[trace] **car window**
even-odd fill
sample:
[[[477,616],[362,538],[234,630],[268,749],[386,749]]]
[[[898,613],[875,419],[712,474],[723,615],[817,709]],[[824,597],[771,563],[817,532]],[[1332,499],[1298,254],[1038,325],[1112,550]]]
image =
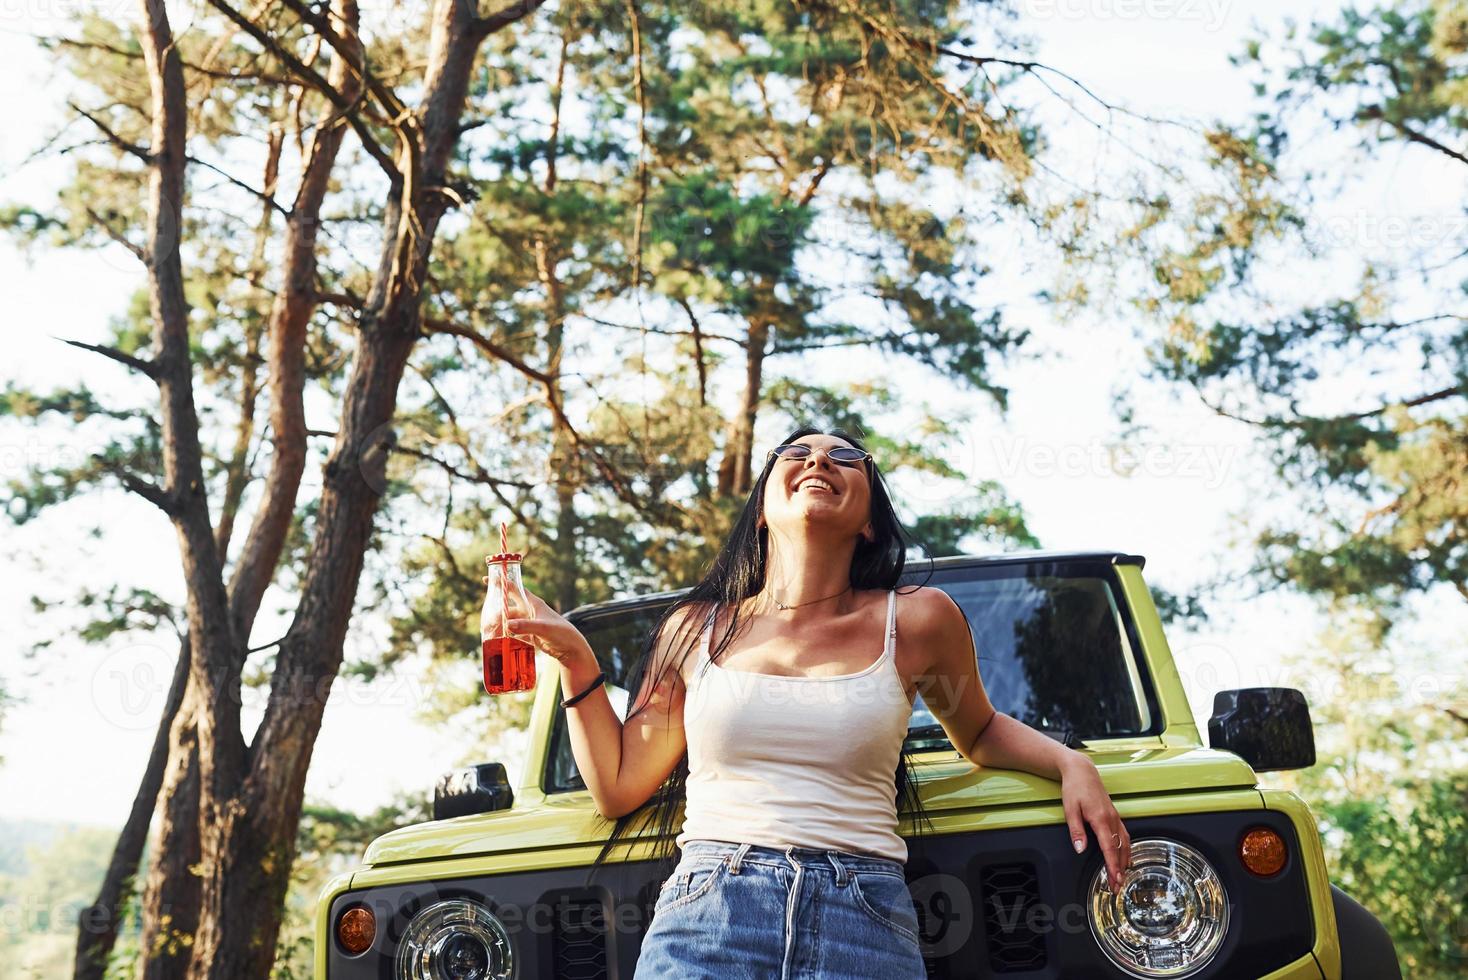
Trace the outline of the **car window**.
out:
[[[1019,563],[978,570],[965,569],[962,577],[936,576],[933,583],[947,592],[965,614],[973,634],[985,687],[995,707],[1041,730],[1061,733],[1069,731],[1083,739],[1135,735],[1152,729],[1152,711],[1140,656],[1133,643],[1121,596],[1109,569],[1042,570]],[[908,727],[913,732],[927,730],[946,747],[946,736],[930,731],[937,719],[919,702]]]

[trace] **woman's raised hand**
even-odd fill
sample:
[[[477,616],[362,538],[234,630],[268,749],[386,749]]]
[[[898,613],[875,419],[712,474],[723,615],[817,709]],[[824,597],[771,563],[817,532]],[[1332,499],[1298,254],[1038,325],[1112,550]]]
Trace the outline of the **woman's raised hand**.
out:
[[[595,664],[595,656],[588,642],[579,630],[529,589],[524,589],[532,607],[528,616],[522,605],[512,600],[509,611],[512,615],[504,622],[507,632],[530,638],[537,647],[568,668],[584,660]],[[487,576],[481,579],[487,585]]]

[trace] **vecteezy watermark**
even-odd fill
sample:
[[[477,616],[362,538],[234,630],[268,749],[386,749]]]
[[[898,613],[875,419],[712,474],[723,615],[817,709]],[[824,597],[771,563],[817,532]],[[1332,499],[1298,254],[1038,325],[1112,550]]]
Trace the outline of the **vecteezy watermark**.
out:
[[[81,442],[65,437],[48,438],[30,431],[23,441],[0,443],[0,476],[9,479],[22,479],[34,470],[74,470],[83,468],[98,457],[106,457],[111,447],[105,442]],[[151,453],[140,460],[135,454],[131,461],[141,475],[148,476],[163,469],[161,454]]]
[[[640,885],[632,884],[619,889],[571,886],[544,893],[532,901],[516,902],[505,894],[478,894],[473,881],[426,882],[416,888],[410,905],[420,912],[442,901],[472,901],[485,907],[510,937],[551,935],[567,929],[635,935],[644,933],[657,910],[659,880],[655,877]],[[972,937],[978,912],[969,885],[959,876],[938,872],[906,881],[906,888],[888,887],[890,874],[857,870],[847,871],[863,889],[860,901],[898,927],[918,934],[926,955],[947,955],[959,951]],[[333,909],[333,922],[347,907],[363,907],[371,911],[380,924],[400,920],[402,895],[395,890],[390,894],[367,894],[354,897]],[[702,885],[715,886],[719,875],[727,872],[728,857],[722,859],[714,874],[691,886],[698,893]],[[1038,921],[1040,930],[1046,930],[1045,915],[1027,907],[1022,913],[1031,915],[1019,927]],[[691,892],[671,901],[698,901]],[[831,872],[830,866],[823,863],[819,873]],[[663,883],[675,881],[676,871]]]
[[[135,644],[111,650],[105,654],[92,673],[90,690],[92,702],[98,713],[106,722],[120,729],[133,731],[153,728],[157,725],[168,692],[179,651],[177,647],[170,650],[153,644]]]
[[[0,20],[34,22],[54,18],[65,18],[89,16],[124,20],[135,15],[138,4],[132,0],[0,0]]]
[[[890,671],[880,670],[881,660],[877,660],[860,673],[844,675],[842,685],[812,684],[811,680],[821,680],[821,676],[789,676],[727,668],[714,664],[702,669],[717,671],[727,680],[717,695],[711,693],[708,685],[700,684],[691,689],[684,702],[683,715],[685,724],[727,696],[738,705],[757,703],[763,706],[787,709],[852,706],[899,705],[910,710],[911,704],[904,686]],[[925,704],[944,713],[943,705],[957,705],[973,676],[932,675],[919,691]]]
[[[1254,668],[1255,686],[1288,686],[1300,690],[1312,704],[1384,702],[1418,707],[1439,704],[1446,695],[1462,690],[1463,672],[1450,670],[1434,671],[1426,670],[1382,669],[1370,674],[1358,669],[1350,672],[1312,670],[1276,664],[1262,663]]]
[[[1052,19],[1100,21],[1117,20],[1129,21],[1146,20],[1189,20],[1202,22],[1205,31],[1217,31],[1224,24],[1230,4],[1224,0],[1021,0],[1020,13],[1028,19],[1040,21]]]
[[[973,888],[959,876],[939,872],[908,880],[904,889],[886,879],[895,877],[886,872],[866,872],[850,871],[860,895],[853,899],[899,928],[917,935],[925,957],[941,957],[959,952],[971,940],[980,915],[998,935],[1090,934],[1089,909],[1084,901],[1056,903],[990,894],[980,902]],[[621,890],[586,886],[561,888],[525,902],[478,892],[472,880],[420,883],[408,903],[419,914],[443,901],[472,902],[484,907],[512,941],[523,941],[525,936],[546,936],[569,929],[595,934],[641,935],[662,908],[700,901],[699,896],[717,886],[718,876],[727,872],[727,858],[717,866],[710,865],[687,894],[677,895],[677,888],[663,904],[655,877],[639,886],[633,884]],[[332,909],[332,923],[348,908],[366,908],[379,923],[401,921],[403,894],[397,891],[355,896]],[[677,871],[665,881],[675,882]]]
[[[57,899],[49,895],[28,894],[10,895],[0,906],[0,932],[9,935],[36,934],[75,935],[78,931],[90,935],[100,935],[115,926],[114,916],[122,912],[126,906],[111,907],[91,903],[83,899]],[[171,906],[165,905],[162,911],[171,911]]]
[[[1404,249],[1419,250],[1447,246],[1459,246],[1468,236],[1468,217],[1442,212],[1391,214],[1360,210],[1325,215],[1316,220],[1309,229],[1311,235],[1319,244],[1358,250],[1376,248],[1389,250]]]
[[[1019,437],[995,437],[991,442],[1000,476],[1011,477],[1021,473],[1042,477],[1120,476],[1129,478],[1137,475],[1202,481],[1204,489],[1216,489],[1225,482],[1237,446],[1204,443],[1144,444],[1131,442],[1111,445],[1095,440],[1084,443],[1055,444]]]
[[[1440,704],[1463,690],[1464,672],[1452,669],[1408,669],[1391,666],[1368,672],[1358,666],[1350,670],[1320,670],[1307,665],[1260,657],[1257,653],[1244,656],[1221,644],[1204,641],[1174,648],[1177,671],[1190,703],[1207,707],[1219,691],[1256,687],[1281,687],[1299,690],[1310,705],[1353,704],[1387,704],[1420,707]]]
[[[915,907],[921,910],[919,929],[920,942],[926,957],[940,957],[957,953],[968,941],[974,929],[977,914],[970,889],[963,879],[955,875],[944,873],[933,873],[909,881],[908,885]]]
[[[1239,658],[1233,650],[1221,644],[1206,642],[1200,642],[1174,648],[1175,665],[1185,692],[1192,704],[1210,705],[1215,694],[1220,691],[1236,689],[1247,686]]]

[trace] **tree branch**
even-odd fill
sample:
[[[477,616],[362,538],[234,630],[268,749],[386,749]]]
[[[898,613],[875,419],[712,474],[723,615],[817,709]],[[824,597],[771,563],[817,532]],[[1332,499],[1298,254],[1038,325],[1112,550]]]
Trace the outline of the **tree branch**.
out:
[[[554,380],[551,376],[530,366],[509,350],[470,328],[460,326],[450,321],[435,319],[425,319],[424,324],[425,331],[431,333],[441,333],[461,337],[468,340],[496,358],[504,361],[526,376],[543,385],[553,384]]]
[[[229,585],[231,615],[241,635],[248,636],[285,547],[308,456],[303,392],[307,374],[306,359],[308,325],[317,308],[317,236],[320,212],[346,131],[341,113],[323,106],[287,220],[282,249],[281,288],[271,304],[268,330],[269,392],[272,459],[252,522]],[[363,57],[358,47],[353,55],[350,49],[333,57],[325,83],[353,105],[363,92],[353,65]],[[332,15],[349,35],[356,38],[358,13],[357,0],[332,0]]]
[[[638,197],[634,229],[630,287],[641,291],[644,227],[648,190],[646,121],[647,109],[643,68],[642,35],[637,0],[626,0],[631,30],[634,80],[639,110],[637,130],[638,148]],[[638,307],[641,320],[640,291]]]
[[[210,68],[180,60],[185,69],[207,77],[225,81],[256,81],[268,84],[282,85],[293,83],[289,78],[250,71],[235,71]],[[144,60],[143,54],[100,42],[86,41],[59,36],[37,38],[42,45],[54,44],[84,50],[94,50],[106,52],[122,58],[140,61]]]
[[[111,346],[92,344],[53,336],[53,339],[60,340],[64,343],[77,348],[100,354],[119,363],[123,364],[155,380],[157,379],[157,366],[154,362],[129,355]]]
[[[328,303],[361,311],[365,304],[362,299],[347,291],[341,292],[317,292],[315,298],[318,303]]]
[[[536,490],[540,485],[524,481],[500,479],[489,476],[476,462],[475,467],[476,472],[470,473],[460,469],[449,462],[425,451],[396,445],[389,450],[393,453],[422,460],[433,464],[454,478],[468,482],[490,486],[509,486],[526,490]]]
[[[1387,403],[1372,409],[1334,416],[1320,416],[1300,415],[1292,419],[1271,416],[1260,419],[1252,418],[1230,412],[1207,398],[1196,380],[1190,382],[1202,403],[1217,414],[1258,427],[1297,428],[1313,425],[1357,421],[1379,416],[1396,406],[1416,407],[1459,395],[1468,394],[1468,386],[1456,385],[1412,398]]]
[[[644,328],[603,319],[580,311],[568,315],[599,325],[624,331],[643,332]],[[698,338],[718,340],[742,346],[745,342],[742,338],[718,333],[711,333],[700,326],[696,327]],[[673,337],[695,336],[694,331],[671,330],[648,326],[644,329],[649,333]]]
[[[263,46],[300,79],[318,90],[343,114],[355,131],[365,150],[379,165],[395,186],[401,183],[402,175],[387,153],[378,143],[355,110],[357,100],[347,98],[316,71],[302,62],[288,51],[265,31],[223,0],[208,0],[209,3]]]
[[[531,14],[544,4],[545,0],[519,0],[519,2],[512,2],[500,10],[485,17],[476,18],[472,30],[476,37],[483,38]]]
[[[808,184],[796,200],[801,207],[807,206],[815,195],[822,181],[829,172],[831,161],[826,157],[812,175]]]
[[[1374,409],[1346,415],[1331,417],[1327,421],[1355,421],[1384,414],[1389,409],[1399,405],[1403,407],[1416,407],[1438,401],[1468,392],[1464,385],[1455,385],[1444,389],[1405,400],[1390,402]]]
[[[362,85],[375,96],[389,119],[397,120],[403,118],[407,110],[397,96],[368,70],[364,49],[359,38],[354,42],[343,37],[331,25],[329,19],[315,12],[299,0],[282,0],[283,4],[317,32],[347,63]]]
[[[579,433],[565,413],[557,393],[557,379],[532,367],[506,349],[473,330],[447,321],[437,320],[425,320],[424,327],[427,332],[449,334],[467,339],[486,352],[510,365],[523,374],[543,386],[546,392],[546,402],[559,423],[563,425],[576,448],[587,454],[620,499],[640,509],[644,506],[624,479],[593,449],[585,444]]]
[[[676,300],[684,310],[690,322],[694,348],[695,362],[699,383],[700,407],[707,406],[706,387],[707,383],[705,357],[703,347],[703,338],[701,325],[691,306],[684,297],[679,296]]]
[[[1361,110],[1361,119],[1370,119],[1380,122],[1403,135],[1407,140],[1432,149],[1461,163],[1468,164],[1468,155],[1449,147],[1424,133],[1414,130],[1405,123],[1387,119],[1380,106],[1371,106]]]
[[[172,518],[178,513],[178,507],[174,497],[161,487],[134,474],[99,454],[93,454],[92,458],[103,470],[116,476],[125,488],[152,503]]]
[[[291,217],[292,212],[279,203],[273,196],[253,187],[216,166],[194,156],[188,156],[188,162],[204,167],[217,174],[230,183],[250,194],[278,213],[287,218]]]
[[[142,247],[131,241],[111,226],[105,218],[90,207],[86,207],[86,212],[91,219],[103,229],[109,239],[125,248],[146,266],[151,263],[147,251]]]
[[[70,108],[88,120],[107,137],[108,142],[127,153],[136,157],[147,164],[152,164],[152,155],[148,150],[123,138],[98,118],[73,102],[67,102]]]

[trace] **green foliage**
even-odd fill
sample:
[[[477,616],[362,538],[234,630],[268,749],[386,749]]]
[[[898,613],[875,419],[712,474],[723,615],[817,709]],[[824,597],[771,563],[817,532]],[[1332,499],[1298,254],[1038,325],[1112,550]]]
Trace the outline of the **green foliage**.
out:
[[[1391,800],[1360,799],[1325,802],[1319,807],[1321,818],[1341,842],[1331,853],[1336,884],[1374,912],[1392,934],[1406,976],[1436,980],[1460,977],[1468,947],[1463,924],[1468,921],[1468,818],[1468,773],[1458,772],[1431,779],[1403,779]]]
[[[1366,603],[1383,615],[1400,616],[1409,598],[1447,585],[1468,599],[1468,322],[1462,314],[1468,271],[1462,224],[1445,216],[1407,220],[1401,235],[1397,216],[1370,214],[1351,204],[1349,225],[1307,218],[1357,190],[1350,178],[1385,149],[1461,174],[1468,163],[1468,37],[1462,5],[1444,0],[1405,0],[1364,9],[1348,7],[1302,31],[1292,23],[1279,39],[1254,37],[1233,60],[1254,75],[1259,108],[1249,126],[1209,132],[1211,165],[1224,190],[1190,203],[1191,231],[1152,266],[1157,288],[1141,307],[1163,330],[1148,350],[1156,376],[1192,388],[1214,411],[1250,424],[1269,453],[1279,485],[1295,490],[1299,506],[1255,532],[1257,578],[1267,587],[1286,585],[1321,597]],[[1357,271],[1339,294],[1311,300],[1278,299],[1269,271],[1290,266],[1306,278],[1312,259]],[[1321,162],[1318,135],[1322,119],[1338,134],[1333,145],[1349,156]]]
[[[1387,641],[1389,626],[1383,616],[1338,604],[1329,608],[1331,624],[1313,648],[1294,657],[1293,670],[1310,681],[1305,690],[1316,732],[1317,765],[1306,770],[1267,777],[1303,795],[1318,818],[1332,880],[1385,923],[1392,936],[1406,976],[1434,979],[1460,976],[1467,949],[1463,928],[1468,919],[1468,717],[1461,709],[1468,696],[1461,679],[1434,666],[1431,657],[1416,651],[1396,651]]]
[[[97,828],[27,822],[6,822],[3,828],[6,846],[0,849],[0,946],[6,950],[5,962],[0,971],[8,980],[45,980],[70,975],[75,951],[78,912],[93,901],[105,871],[116,832]],[[138,930],[136,919],[124,923],[124,934],[134,938]]]
[[[1203,603],[1203,597],[1197,592],[1178,593],[1150,584],[1150,591],[1160,619],[1164,626],[1190,630],[1198,628],[1209,621],[1208,611]]]
[[[639,5],[639,65],[622,7],[586,5],[562,9],[510,50],[491,49],[466,146],[468,223],[447,228],[436,249],[428,321],[466,327],[530,368],[558,375],[554,390],[588,404],[575,441],[537,403],[538,379],[488,373],[459,336],[429,336],[417,368],[431,395],[400,413],[400,444],[415,454],[390,470],[389,485],[444,513],[439,528],[393,552],[392,571],[373,587],[373,605],[392,612],[391,637],[379,664],[351,666],[365,677],[384,668],[425,670],[438,682],[423,717],[497,737],[519,725],[519,705],[474,694],[481,561],[508,514],[530,588],[556,604],[600,601],[622,593],[686,586],[705,570],[740,503],[714,492],[710,462],[740,448],[718,438],[730,422],[708,399],[708,376],[718,365],[764,356],[763,381],[748,409],[759,417],[853,425],[870,435],[892,474],[906,469],[961,480],[932,446],[946,434],[936,419],[900,443],[882,439],[881,415],[903,407],[894,393],[858,379],[839,393],[797,382],[807,352],[845,345],[881,346],[1004,402],[1005,391],[989,379],[996,362],[1028,337],[965,300],[984,271],[973,261],[981,228],[922,192],[925,182],[980,186],[983,162],[1014,158],[1025,146],[1008,117],[974,131],[983,106],[943,92],[946,75],[929,51],[892,51],[880,36],[897,28],[924,37],[957,28],[959,13],[945,8],[930,22],[913,10],[864,13],[858,18],[778,4]],[[953,511],[912,516],[945,552],[982,537],[997,543],[1031,544],[1020,510],[992,482],[959,490]],[[889,314],[881,330],[835,312],[836,301],[866,287]],[[766,351],[742,350],[756,324],[770,330]]]
[[[117,634],[133,630],[154,633],[168,627],[181,637],[183,630],[183,618],[175,606],[149,589],[113,584],[101,589],[83,586],[67,604],[32,596],[31,605],[37,613],[44,613],[58,606],[67,605],[71,602],[93,614],[91,618],[82,622],[74,634],[87,643],[99,644]],[[55,640],[41,640],[36,645],[37,650],[51,646]]]
[[[977,550],[1031,548],[1039,548],[1040,542],[1025,526],[1022,510],[1006,498],[997,482],[984,480],[971,489],[972,496],[946,513],[920,515],[910,526],[913,536],[924,544],[930,556],[936,558],[948,555],[972,554]],[[980,540],[987,548],[974,544]]]

